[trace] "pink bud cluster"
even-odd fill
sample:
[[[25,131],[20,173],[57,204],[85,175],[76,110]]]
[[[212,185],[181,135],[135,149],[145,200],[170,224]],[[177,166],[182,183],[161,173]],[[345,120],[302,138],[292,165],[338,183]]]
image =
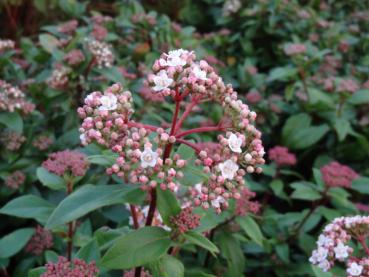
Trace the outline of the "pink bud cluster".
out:
[[[6,39],[7,40],[4,40],[0,39],[0,52],[2,52],[6,50],[14,49],[15,45],[14,41]]]
[[[70,68],[68,68],[60,64],[57,64],[52,72],[51,76],[47,79],[46,83],[52,88],[57,89],[61,89],[65,88],[68,84],[69,80],[68,74],[71,72]]]
[[[261,94],[256,90],[251,90],[251,91],[247,93],[246,98],[247,101],[252,104],[256,104],[260,102],[262,99],[263,98]]]
[[[137,276],[135,274],[135,269],[132,269],[132,270],[124,272],[124,273],[123,277],[133,277]],[[148,271],[142,270],[141,273],[141,275],[139,276],[144,277],[152,277],[152,276]]]
[[[317,242],[317,248],[312,253],[312,255],[309,260],[312,264],[316,265],[324,271],[329,271],[334,265],[336,261],[342,262],[346,264],[346,268],[347,276],[369,276],[369,257],[360,258],[352,256],[354,250],[349,242],[354,239],[365,247],[366,255],[369,255],[365,242],[369,229],[369,216],[361,216],[357,215],[352,217],[342,217],[334,219],[334,221],[325,227]]]
[[[1,143],[5,148],[6,149],[10,151],[17,151],[22,145],[26,140],[26,138],[22,135],[14,131],[8,130],[0,134],[0,141]]]
[[[53,144],[53,139],[51,137],[44,135],[40,135],[33,141],[32,145],[36,148],[41,151],[47,150],[49,147],[49,146]]]
[[[0,80],[0,111],[8,111],[10,112],[19,111],[26,115],[30,113],[35,109],[35,105],[30,102],[26,101],[25,95],[17,86],[13,86],[10,84],[2,80]]]
[[[268,151],[268,155],[270,160],[275,162],[278,167],[285,166],[292,166],[296,164],[297,162],[295,154],[289,152],[288,148],[281,146],[275,146]]]
[[[340,81],[337,90],[339,92],[345,92],[352,93],[352,94],[356,92],[360,88],[356,81],[352,79],[345,79]]]
[[[8,176],[5,180],[5,185],[10,188],[15,190],[20,188],[20,186],[24,183],[26,178],[25,174],[21,171],[17,170]]]
[[[100,24],[95,23],[93,26],[92,33],[91,31],[91,36],[98,41],[100,41],[104,40],[108,33],[107,29],[103,26]]]
[[[359,176],[356,172],[349,167],[334,161],[322,167],[320,170],[321,171],[323,180],[326,186],[331,187],[341,187],[350,188],[353,180],[357,179]]]
[[[180,213],[178,215],[171,217],[170,221],[173,226],[182,234],[190,230],[197,228],[200,224],[200,216],[196,214],[193,213],[193,208],[191,207],[187,207],[183,209],[182,209]]]
[[[79,64],[85,60],[85,59],[84,55],[82,51],[78,49],[73,49],[65,55],[63,59],[68,65],[73,66],[79,65]]]
[[[65,257],[59,256],[57,263],[50,262],[45,265],[46,272],[41,275],[41,277],[97,277],[99,272],[99,271],[94,261],[88,264],[84,261],[79,259],[75,259],[70,263]]]
[[[300,43],[292,43],[294,44],[289,44],[284,47],[284,51],[286,55],[291,56],[302,54],[306,53],[306,49],[307,50],[305,45]]]
[[[256,214],[259,212],[260,208],[260,203],[254,200],[252,200],[256,195],[255,193],[251,191],[246,187],[241,190],[241,196],[240,198],[236,200],[236,207],[235,211],[236,215],[240,216],[244,216],[250,213]]]
[[[145,23],[145,22],[149,24],[150,25],[154,26],[156,23],[157,22],[155,17],[152,16],[144,13],[137,13],[133,15],[132,14],[131,19],[132,23],[136,23],[134,24],[141,23]]]
[[[74,19],[69,21],[68,21],[58,26],[58,31],[65,34],[69,35],[73,34],[78,26],[78,21]]]
[[[48,230],[39,225],[36,226],[35,234],[32,236],[25,249],[26,252],[31,253],[37,256],[42,254],[45,250],[50,249],[53,245],[53,240],[52,233]]]
[[[88,38],[87,40],[86,38],[87,44],[87,46],[89,50],[94,57],[98,67],[101,68],[106,67],[110,67],[113,65],[115,58],[110,46],[110,45],[106,44],[108,43],[102,42],[92,38]]]
[[[86,158],[86,155],[77,151],[66,150],[62,151],[56,152],[49,155],[47,160],[42,163],[42,166],[50,172],[60,176],[67,174],[74,176],[84,176],[89,166],[89,164]]]

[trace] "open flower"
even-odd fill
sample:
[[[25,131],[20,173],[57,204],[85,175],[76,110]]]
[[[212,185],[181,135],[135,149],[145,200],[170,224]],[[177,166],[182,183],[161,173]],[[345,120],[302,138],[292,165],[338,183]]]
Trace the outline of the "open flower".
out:
[[[180,49],[176,49],[178,50],[173,50],[168,52],[167,56],[167,60],[164,65],[176,67],[174,66],[183,66],[187,64],[186,59],[185,59],[181,57],[183,54],[187,54],[190,53],[186,50]]]
[[[173,82],[173,79],[169,78],[166,72],[167,71],[161,70],[153,79],[155,85],[153,88],[154,91],[161,91],[168,88]]]
[[[225,163],[220,163],[219,166],[220,169],[223,177],[226,179],[232,180],[233,179],[235,174],[239,168],[239,167],[233,160],[229,159],[224,162]]]
[[[338,260],[342,260],[348,257],[349,255],[349,251],[348,253],[349,247],[344,245],[344,244],[340,242],[340,243],[334,248],[335,256]]]
[[[140,158],[141,160],[141,166],[144,168],[150,167],[154,167],[156,165],[158,157],[158,155],[156,152],[152,151],[152,149],[148,147],[146,147],[144,151],[142,153]]]
[[[347,270],[347,273],[351,275],[352,276],[360,276],[363,270],[363,266],[360,265],[355,262],[353,262]]]
[[[220,208],[220,205],[225,202],[225,200],[222,196],[218,196],[218,197],[211,201],[211,203],[212,207],[216,208]]]
[[[202,80],[206,81],[207,80],[206,73],[207,75],[206,71],[202,70],[197,66],[196,65],[193,69],[193,73],[196,78]]]
[[[100,98],[101,106],[100,105],[99,110],[115,110],[117,107],[117,98],[116,96],[112,94],[107,94],[109,95],[105,95]]]
[[[230,148],[233,152],[240,153],[242,152],[241,148],[242,142],[242,138],[240,137],[236,137],[238,136],[232,133],[229,138],[228,140],[228,144]]]

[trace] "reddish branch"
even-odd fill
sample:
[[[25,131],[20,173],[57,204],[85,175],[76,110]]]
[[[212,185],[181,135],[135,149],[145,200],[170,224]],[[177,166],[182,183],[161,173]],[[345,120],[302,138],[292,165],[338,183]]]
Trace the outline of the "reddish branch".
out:
[[[226,127],[219,125],[221,126],[209,126],[196,128],[189,130],[183,132],[176,135],[176,138],[180,138],[191,134],[198,133],[206,132],[217,131],[221,131],[225,129],[226,129]]]

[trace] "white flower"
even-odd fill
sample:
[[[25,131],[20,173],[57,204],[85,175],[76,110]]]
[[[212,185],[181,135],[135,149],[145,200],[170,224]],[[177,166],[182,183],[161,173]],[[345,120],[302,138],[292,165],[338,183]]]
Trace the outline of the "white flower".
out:
[[[81,134],[79,138],[80,138],[81,143],[84,144],[87,142],[86,139],[86,135],[85,134]]]
[[[235,174],[239,168],[239,167],[233,160],[229,159],[223,163],[220,163],[219,166],[220,169],[223,177],[226,179],[230,179],[231,180],[233,179]]]
[[[327,272],[330,268],[331,266],[328,260],[324,259],[326,260],[322,260],[318,265],[319,269],[320,268],[325,272]]]
[[[152,149],[148,147],[147,146],[143,152],[142,152],[140,157],[141,161],[141,166],[144,168],[150,167],[154,167],[156,165],[158,157],[158,155],[156,152],[152,151]]]
[[[167,66],[174,66],[172,67],[178,66],[182,66],[186,65],[187,61],[181,57],[184,54],[188,54],[189,52],[189,51],[181,49],[178,49],[176,50],[169,51],[168,55],[167,53],[167,61],[163,64],[162,62],[160,63]]]
[[[167,71],[161,70],[153,79],[155,85],[153,88],[154,91],[161,91],[167,88],[173,83],[173,79],[169,78],[166,72]]]
[[[347,270],[347,273],[353,276],[360,276],[361,272],[362,274],[363,266],[360,265],[355,262],[353,262]]]
[[[344,245],[342,242],[339,242],[337,246],[335,247],[334,248],[335,257],[339,260],[342,260],[348,257],[349,255],[348,251],[349,247]]]
[[[196,66],[192,69],[194,70],[192,71],[194,75],[197,79],[204,80],[206,81],[207,79],[206,74],[207,74],[205,70],[201,70],[200,67]]]
[[[315,264],[319,263],[327,258],[328,252],[328,250],[326,248],[322,247],[318,247],[317,249],[312,252],[312,255],[309,260],[311,263]]]
[[[224,203],[225,201],[225,200],[222,196],[218,196],[218,197],[211,201],[211,203],[212,207],[216,208],[220,208],[221,203]]]
[[[326,235],[321,234],[319,237],[317,242],[318,246],[322,246],[325,247],[329,246],[333,244],[333,240],[329,237],[325,236]]]
[[[195,183],[194,188],[198,193],[202,193],[202,184],[200,183],[197,184],[196,185]]]
[[[116,96],[112,94],[108,94],[101,97],[100,99],[101,107],[100,105],[99,110],[115,110],[117,107],[117,98]]]
[[[242,138],[238,137],[236,135],[232,133],[228,139],[228,144],[230,148],[233,152],[240,153],[242,152],[241,148],[242,142]]]

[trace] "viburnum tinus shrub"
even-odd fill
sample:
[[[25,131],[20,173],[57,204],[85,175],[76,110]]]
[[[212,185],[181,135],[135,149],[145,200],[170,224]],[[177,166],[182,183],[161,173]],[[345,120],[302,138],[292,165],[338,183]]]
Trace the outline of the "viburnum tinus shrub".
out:
[[[153,69],[154,73],[149,75],[146,81],[155,93],[163,96],[165,100],[173,105],[172,120],[168,129],[135,121],[134,103],[131,92],[126,90],[119,84],[115,84],[101,92],[93,92],[86,97],[83,106],[77,110],[83,121],[80,129],[82,144],[96,143],[116,154],[114,164],[106,170],[107,174],[117,176],[128,186],[138,185],[145,192],[149,205],[144,224],[139,217],[136,205],[131,204],[130,208],[133,226],[137,230],[119,238],[103,257],[102,265],[114,269],[130,269],[136,267],[135,273],[139,274],[142,265],[155,273],[156,268],[149,264],[159,260],[160,256],[169,258],[165,253],[175,256],[186,242],[197,244],[213,252],[218,252],[217,247],[196,230],[200,225],[200,216],[194,213],[193,208],[214,209],[217,214],[228,209],[233,200],[243,201],[236,215],[244,215],[251,211],[257,212],[258,206],[249,200],[255,195],[247,190],[245,175],[262,172],[264,150],[261,140],[261,134],[253,124],[256,118],[256,113],[240,100],[231,85],[225,85],[222,79],[205,60],[196,61],[195,52],[179,49],[163,54],[154,62]],[[195,108],[207,102],[211,102],[220,106],[223,112],[220,122],[214,125],[184,130],[185,122],[195,114]],[[192,134],[211,133],[216,140],[218,151],[211,151],[199,141],[190,139]],[[167,229],[151,227],[157,208]],[[188,182],[192,169],[201,172],[201,178],[195,183]],[[139,254],[140,250],[148,252],[143,256]],[[129,259],[123,258],[131,254]]]

